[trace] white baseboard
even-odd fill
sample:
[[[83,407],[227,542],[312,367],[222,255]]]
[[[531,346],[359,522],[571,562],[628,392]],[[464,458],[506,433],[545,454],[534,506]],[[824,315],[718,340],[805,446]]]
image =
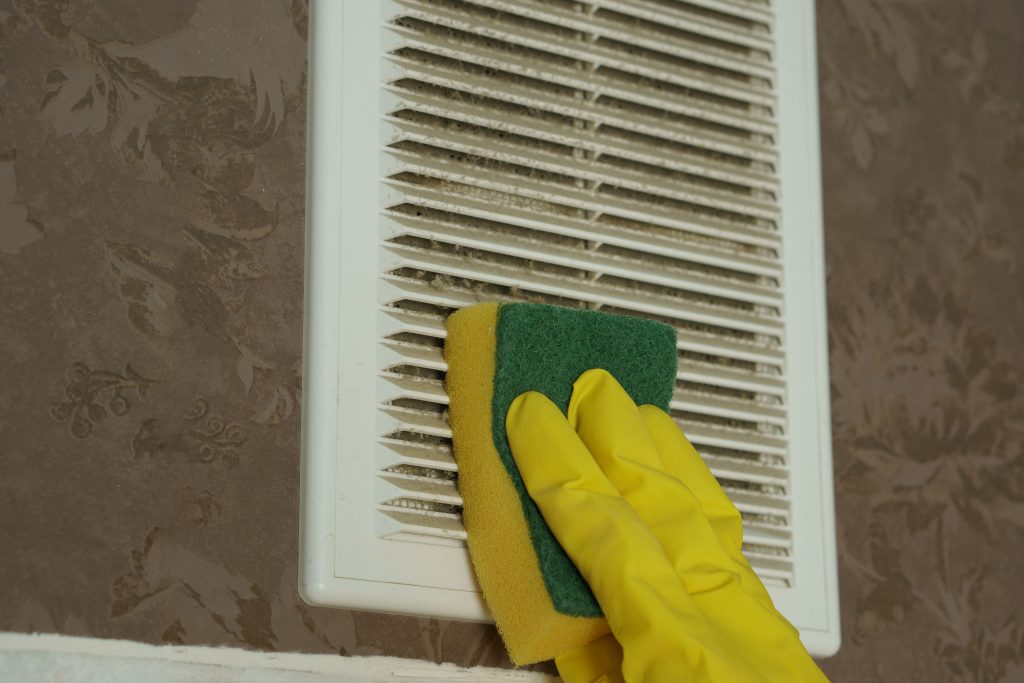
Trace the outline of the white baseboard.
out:
[[[187,646],[158,646],[122,640],[108,640],[47,634],[0,633],[0,682],[31,683],[50,681],[64,683],[218,683],[377,683],[390,680],[444,682],[487,681],[552,683],[558,679],[539,673],[479,667],[469,668],[389,657],[349,657],[292,653],[260,652],[239,649]]]

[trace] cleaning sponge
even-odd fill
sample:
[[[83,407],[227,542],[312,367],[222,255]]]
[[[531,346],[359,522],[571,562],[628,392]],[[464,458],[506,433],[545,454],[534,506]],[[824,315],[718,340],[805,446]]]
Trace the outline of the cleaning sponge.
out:
[[[514,304],[480,304],[456,312],[448,318],[445,351],[451,423],[471,559],[481,588],[514,663],[523,664],[549,659],[609,631],[591,591],[553,535],[526,491],[513,459],[504,430],[505,415],[512,400],[525,391],[540,391],[565,412],[575,379],[588,369],[602,368],[614,375],[637,404],[653,404],[666,411],[676,383],[676,337],[674,329],[662,323],[587,310],[518,303]]]

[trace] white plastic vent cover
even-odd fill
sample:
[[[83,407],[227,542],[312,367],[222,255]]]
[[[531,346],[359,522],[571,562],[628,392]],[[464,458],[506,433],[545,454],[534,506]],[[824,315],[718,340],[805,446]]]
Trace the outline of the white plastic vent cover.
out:
[[[311,27],[308,254],[300,591],[315,604],[470,620],[487,620],[466,553],[446,411],[442,349],[446,314],[480,300],[528,300],[663,319],[679,331],[679,372],[672,412],[741,510],[745,521],[745,551],[782,611],[798,626],[812,653],[830,654],[839,643],[828,397],[813,16],[811,0],[786,0],[774,8],[756,0],[314,0]]]

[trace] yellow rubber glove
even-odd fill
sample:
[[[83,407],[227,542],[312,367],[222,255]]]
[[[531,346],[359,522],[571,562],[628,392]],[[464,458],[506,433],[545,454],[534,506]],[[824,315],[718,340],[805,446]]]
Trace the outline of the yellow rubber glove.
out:
[[[555,659],[560,673],[568,683],[685,681],[723,683],[827,681],[799,640],[798,633],[773,606],[769,595],[741,552],[742,534],[740,514],[670,416],[652,406],[637,407],[614,378],[604,370],[590,370],[576,381],[566,417],[543,393],[527,392],[512,402],[505,420],[510,447],[526,486],[550,528],[589,584],[608,619],[612,634]]]

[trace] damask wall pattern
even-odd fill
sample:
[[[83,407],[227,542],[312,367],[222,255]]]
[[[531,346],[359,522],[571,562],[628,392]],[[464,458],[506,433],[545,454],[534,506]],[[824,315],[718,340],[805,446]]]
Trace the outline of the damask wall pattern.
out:
[[[231,645],[270,650],[394,655],[468,664],[507,665],[493,627],[313,608],[296,597],[298,476],[302,313],[307,5],[303,0],[0,0],[0,549],[0,628],[168,643]],[[1013,0],[823,0],[818,21],[833,413],[844,646],[823,668],[837,681],[1024,681],[1024,596],[1018,577],[1024,557],[1024,400],[1020,393],[1024,335],[1024,191],[1024,7]]]

